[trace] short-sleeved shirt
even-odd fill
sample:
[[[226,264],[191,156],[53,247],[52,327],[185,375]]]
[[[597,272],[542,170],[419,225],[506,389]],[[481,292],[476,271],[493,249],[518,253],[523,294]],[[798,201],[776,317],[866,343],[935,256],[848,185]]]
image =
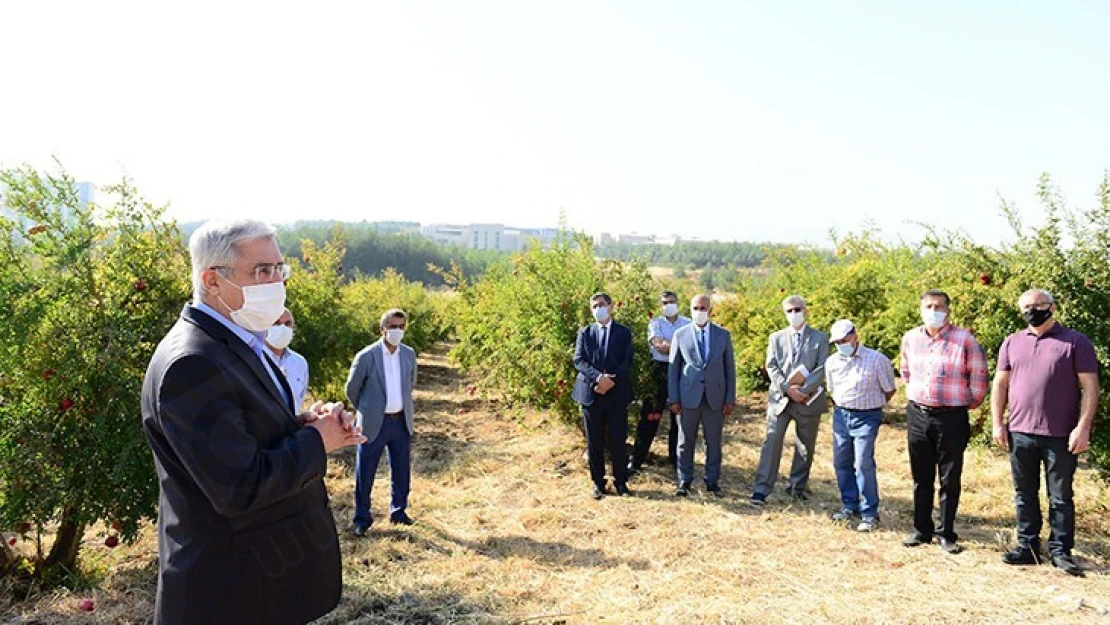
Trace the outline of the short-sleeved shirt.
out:
[[[648,337],[650,353],[654,361],[661,362],[668,362],[670,357],[668,354],[663,354],[657,351],[650,341],[656,337],[661,338],[669,343],[673,340],[673,336],[676,330],[692,322],[689,318],[679,315],[673,324],[664,316],[659,316],[650,320],[648,326]]]
[[[1000,347],[997,365],[998,370],[1010,372],[1008,396],[1010,430],[1017,433],[1066,438],[1078,423],[1080,411],[1080,385],[1078,379],[1079,373],[1097,373],[1098,363],[1093,345],[1086,335],[1056,323],[1040,337],[1028,328],[1008,336]]]
[[[835,353],[825,361],[826,385],[837,406],[853,410],[871,410],[880,408],[887,402],[886,393],[895,391],[894,371],[890,360],[880,352],[866,347],[861,344],[855,354],[848,359]]]

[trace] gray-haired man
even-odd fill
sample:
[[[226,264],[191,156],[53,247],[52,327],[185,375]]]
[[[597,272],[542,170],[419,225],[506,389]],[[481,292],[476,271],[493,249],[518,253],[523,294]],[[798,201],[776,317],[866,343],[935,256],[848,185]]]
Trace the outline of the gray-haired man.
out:
[[[804,298],[793,294],[782,301],[782,308],[788,322],[788,327],[772,334],[769,339],[765,366],[770,380],[766,428],[755,484],[750,500],[754,505],[764,505],[777,479],[785,432],[791,421],[795,423],[795,448],[787,493],[799,500],[807,500],[805,489],[808,483],[821,415],[827,408],[828,401],[822,396],[816,397],[803,391],[803,386],[791,377],[802,368],[812,375],[826,362],[829,350],[828,336],[806,324],[807,307]]]

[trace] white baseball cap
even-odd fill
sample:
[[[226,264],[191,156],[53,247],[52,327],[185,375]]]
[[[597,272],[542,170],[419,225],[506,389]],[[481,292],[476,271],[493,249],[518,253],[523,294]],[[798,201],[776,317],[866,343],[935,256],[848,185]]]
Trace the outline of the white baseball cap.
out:
[[[852,321],[845,319],[840,319],[833,324],[830,330],[830,341],[835,342],[840,341],[855,331],[855,327]]]

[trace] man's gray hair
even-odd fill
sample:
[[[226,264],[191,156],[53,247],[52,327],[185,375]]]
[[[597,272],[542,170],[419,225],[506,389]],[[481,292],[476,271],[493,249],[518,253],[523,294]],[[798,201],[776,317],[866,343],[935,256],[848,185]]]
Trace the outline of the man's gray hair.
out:
[[[386,311],[381,317],[379,327],[382,329],[386,328],[386,325],[389,319],[398,317],[405,320],[407,324],[407,315],[402,309],[394,308]]]
[[[1019,297],[1018,303],[1018,307],[1021,308],[1021,301],[1028,296],[1031,297],[1035,295],[1040,295],[1047,299],[1048,304],[1054,304],[1055,302],[1053,295],[1049,291],[1038,288],[1034,288],[1026,291]]]
[[[796,294],[786,297],[782,302],[782,307],[785,309],[792,306],[791,304],[802,307],[803,308],[807,308],[806,301],[802,296]]]
[[[201,276],[204,271],[217,266],[232,266],[240,257],[239,244],[266,238],[276,238],[276,230],[269,225],[255,220],[235,220],[233,221],[210,221],[203,224],[191,235],[189,242],[192,272],[193,294],[194,301],[200,301],[206,293]]]

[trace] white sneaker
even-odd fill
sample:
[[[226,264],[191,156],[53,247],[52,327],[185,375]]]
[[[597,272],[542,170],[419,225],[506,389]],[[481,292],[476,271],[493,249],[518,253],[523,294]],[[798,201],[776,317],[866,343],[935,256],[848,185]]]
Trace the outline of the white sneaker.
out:
[[[860,532],[870,532],[874,530],[877,526],[879,522],[878,518],[863,518],[859,524],[856,529]]]

